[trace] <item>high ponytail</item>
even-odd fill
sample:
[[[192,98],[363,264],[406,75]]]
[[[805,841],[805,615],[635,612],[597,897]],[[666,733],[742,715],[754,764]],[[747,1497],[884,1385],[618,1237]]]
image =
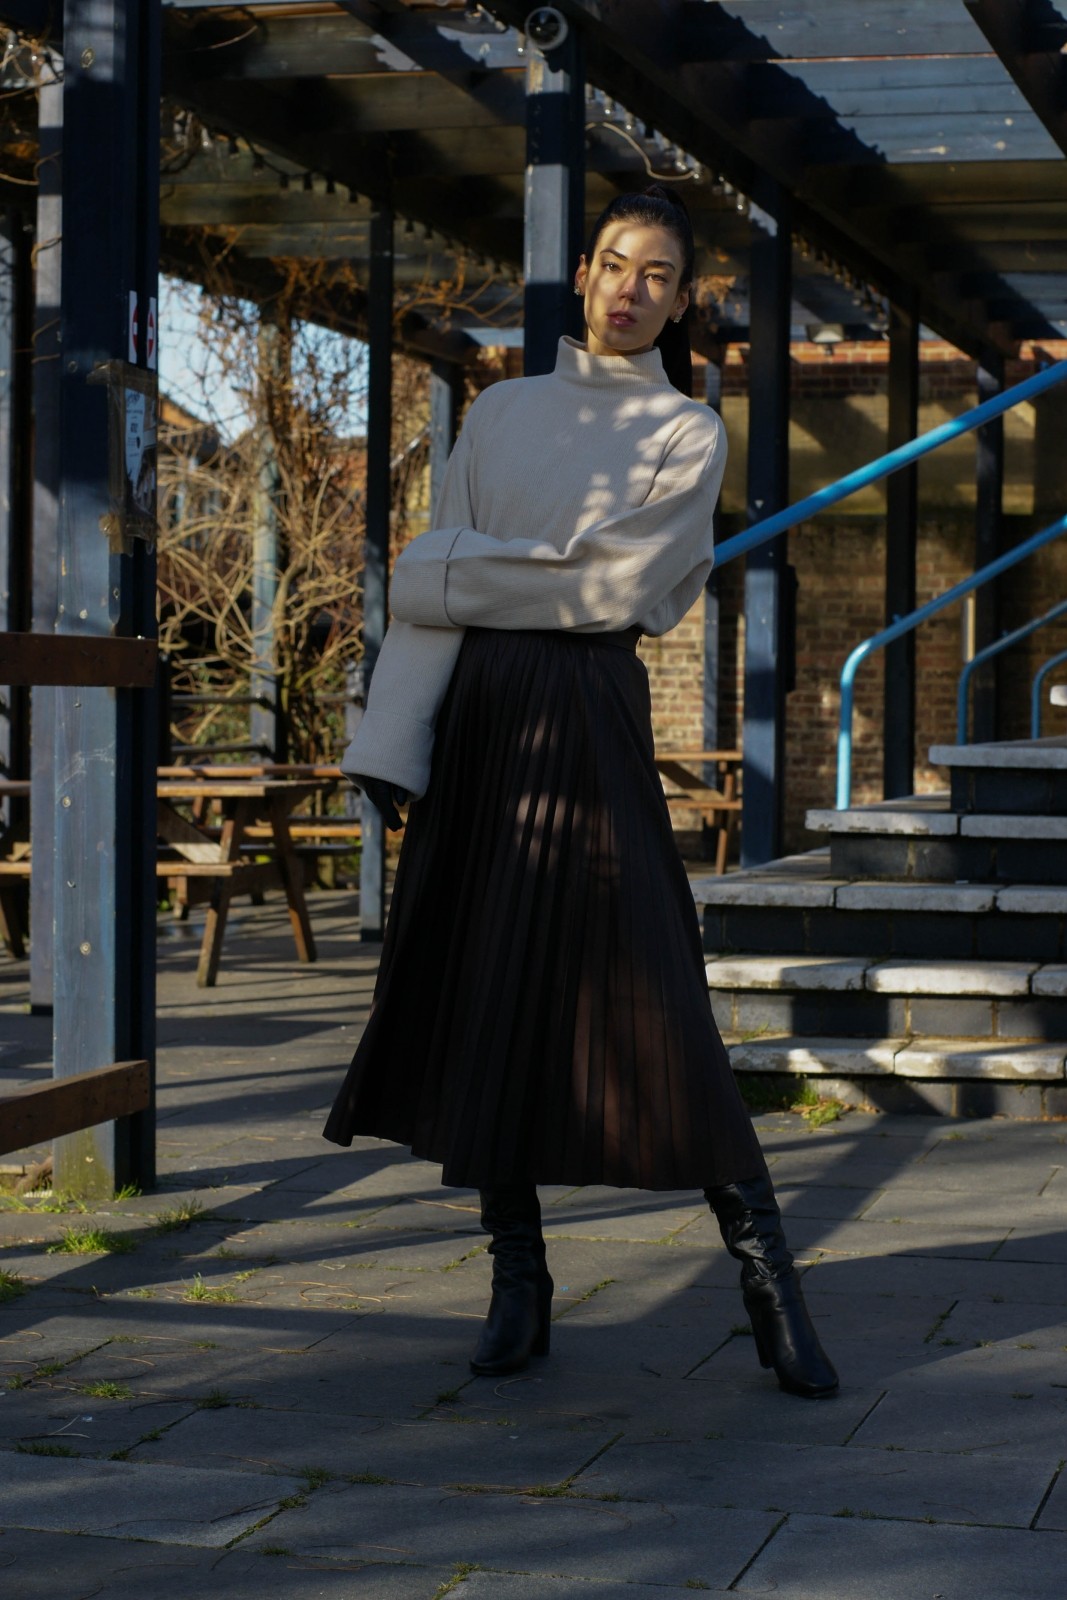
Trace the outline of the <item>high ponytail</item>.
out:
[[[688,210],[678,193],[654,182],[641,192],[619,194],[611,201],[598,218],[592,230],[586,252],[586,260],[592,262],[600,233],[609,223],[621,220],[662,227],[674,235],[682,249],[683,261],[679,288],[686,288],[692,283],[695,267],[695,243]],[[677,323],[669,318],[654,344],[660,351],[666,377],[671,384],[685,394],[691,397],[693,380],[688,308]]]

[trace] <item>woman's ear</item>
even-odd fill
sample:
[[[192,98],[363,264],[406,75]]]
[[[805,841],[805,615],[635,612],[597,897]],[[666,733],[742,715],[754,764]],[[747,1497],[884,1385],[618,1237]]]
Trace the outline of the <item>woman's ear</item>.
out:
[[[679,321],[689,306],[690,300],[690,291],[687,287],[678,294],[674,307],[671,313],[672,320]]]
[[[574,289],[576,294],[584,295],[585,291],[588,274],[588,266],[584,252],[580,257],[574,280]]]

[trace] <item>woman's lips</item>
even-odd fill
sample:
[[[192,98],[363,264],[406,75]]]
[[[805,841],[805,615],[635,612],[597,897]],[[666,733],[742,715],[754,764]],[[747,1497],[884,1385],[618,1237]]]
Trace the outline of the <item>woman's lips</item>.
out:
[[[635,319],[627,314],[623,313],[614,313],[608,315],[608,321],[618,327],[626,327],[634,325]]]

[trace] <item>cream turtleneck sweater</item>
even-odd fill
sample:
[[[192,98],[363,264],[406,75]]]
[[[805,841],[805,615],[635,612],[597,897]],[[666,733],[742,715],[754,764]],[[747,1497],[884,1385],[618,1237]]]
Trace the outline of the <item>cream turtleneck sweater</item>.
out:
[[[650,636],[667,633],[696,602],[714,561],[712,519],[725,464],[726,436],[717,413],[668,384],[658,349],[632,357],[591,355],[575,340],[563,338],[553,374],[496,383],[474,400],[449,462],[433,529],[412,541],[396,562],[391,589],[392,623],[375,667],[366,712],[341,764],[347,774],[379,777],[419,797],[428,786],[435,717],[447,690],[466,626],[506,629],[557,629],[592,633],[638,627]]]

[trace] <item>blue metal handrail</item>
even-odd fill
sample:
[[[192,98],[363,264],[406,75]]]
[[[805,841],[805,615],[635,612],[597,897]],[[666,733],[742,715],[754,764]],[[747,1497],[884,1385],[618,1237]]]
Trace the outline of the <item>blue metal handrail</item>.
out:
[[[1067,651],[1062,651],[1052,657],[1039,668],[1032,681],[1031,702],[1031,737],[1036,739],[1041,737],[1042,708],[1042,693],[1045,680],[1048,674],[1058,666],[1067,662]]]
[[[934,599],[859,644],[847,658],[841,674],[841,694],[838,747],[837,790],[836,807],[841,811],[850,805],[854,681],[859,665],[867,656],[900,638],[931,617],[1013,566],[1067,531],[1066,515]]]
[[[882,456],[811,495],[724,541],[716,550],[716,566],[732,560],[866,487],[909,465],[943,445],[1002,415],[1015,406],[1067,380],[1067,361],[1060,361],[974,408]]]
[[[977,668],[1015,644],[1028,637],[1067,611],[1067,600],[1051,608],[1048,612],[1005,634],[977,653],[964,665],[958,681],[957,698],[957,743],[962,745],[968,743],[968,707],[969,687],[973,674]]]

